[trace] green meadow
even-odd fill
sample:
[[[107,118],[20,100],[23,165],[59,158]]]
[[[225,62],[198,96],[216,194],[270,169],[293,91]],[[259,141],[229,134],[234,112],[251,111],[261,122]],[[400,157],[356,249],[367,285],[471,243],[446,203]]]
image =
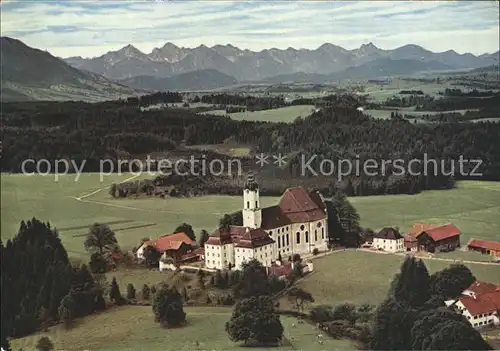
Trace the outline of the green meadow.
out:
[[[236,211],[242,207],[242,199],[237,196],[208,196],[189,198],[139,198],[113,199],[108,193],[108,185],[129,179],[131,174],[104,176],[102,182],[98,174],[82,174],[77,182],[74,175],[61,176],[57,182],[53,176],[26,176],[18,174],[2,174],[1,181],[1,233],[3,241],[15,235],[22,220],[27,220],[33,217],[50,222],[53,227],[57,228],[65,246],[70,254],[75,257],[86,258],[83,243],[88,226],[95,222],[108,223],[115,232],[120,245],[126,249],[137,245],[142,237],[155,237],[172,232],[176,226],[184,222],[190,223],[197,233],[202,229],[214,231],[222,214]],[[500,240],[500,183],[496,182],[462,181],[457,183],[457,188],[450,190],[428,191],[415,195],[390,195],[366,197],[355,197],[350,200],[360,213],[362,226],[377,229],[387,226],[398,226],[403,233],[415,222],[442,223],[452,222],[463,231],[462,243],[466,243],[470,237]],[[268,206],[277,203],[278,197],[262,197],[262,206]],[[82,195],[90,195],[78,200]]]

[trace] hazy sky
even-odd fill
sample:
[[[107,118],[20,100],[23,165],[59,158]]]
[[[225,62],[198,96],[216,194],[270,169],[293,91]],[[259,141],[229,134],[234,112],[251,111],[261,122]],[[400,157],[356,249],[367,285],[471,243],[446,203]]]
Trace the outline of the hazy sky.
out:
[[[316,48],[327,41],[352,50],[364,43],[372,42],[379,47],[389,49],[408,44],[417,44],[433,51],[444,51],[452,49],[460,53],[469,52],[476,54],[499,51],[499,5],[497,1],[448,1],[444,2],[424,1],[362,1],[356,2],[310,1],[306,2],[277,0],[259,1],[200,1],[188,0],[178,1],[156,0],[132,1],[83,1],[3,0],[1,14],[2,35],[20,39],[30,46],[47,50],[55,55],[64,57],[73,56],[94,57],[111,50],[116,50],[130,43],[146,53],[168,41],[180,46],[193,47],[203,44],[208,46],[230,43],[241,48],[256,50],[274,47]]]

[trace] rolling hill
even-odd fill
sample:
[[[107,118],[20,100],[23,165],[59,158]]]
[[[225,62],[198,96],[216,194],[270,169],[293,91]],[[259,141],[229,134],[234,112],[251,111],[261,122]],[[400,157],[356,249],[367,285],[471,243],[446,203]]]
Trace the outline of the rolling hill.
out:
[[[110,99],[138,94],[139,92],[126,86],[111,81],[97,74],[76,69],[60,59],[53,56],[47,52],[32,48],[18,40],[7,37],[0,37],[2,82],[1,95],[2,101],[56,100],[72,100],[95,101]]]
[[[195,90],[207,90],[230,86],[236,84],[237,80],[233,77],[214,69],[207,69],[205,70],[193,71],[166,78],[163,78],[151,76],[139,76],[126,79],[121,81],[122,84],[129,86],[133,88],[164,91],[168,90],[172,91]]]

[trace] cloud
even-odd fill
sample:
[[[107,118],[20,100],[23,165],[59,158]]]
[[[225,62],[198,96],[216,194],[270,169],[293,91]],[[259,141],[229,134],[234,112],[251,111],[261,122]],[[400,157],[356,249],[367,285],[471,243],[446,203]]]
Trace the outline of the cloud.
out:
[[[401,1],[318,2],[280,1],[154,1],[24,1],[4,0],[2,7],[2,35],[15,37],[34,47],[47,50],[56,55],[64,57],[78,55],[86,57],[98,56],[110,50],[116,50],[130,43],[146,53],[168,41],[180,46],[193,47],[203,44],[208,46],[230,43],[241,48],[257,50],[273,47],[315,48],[326,42],[352,49],[364,43],[372,42],[379,47],[390,49],[407,44],[417,44],[434,51],[444,51],[453,49],[460,53],[469,52],[476,54],[499,51],[499,10],[497,1],[466,1],[444,2],[418,1],[405,2]]]

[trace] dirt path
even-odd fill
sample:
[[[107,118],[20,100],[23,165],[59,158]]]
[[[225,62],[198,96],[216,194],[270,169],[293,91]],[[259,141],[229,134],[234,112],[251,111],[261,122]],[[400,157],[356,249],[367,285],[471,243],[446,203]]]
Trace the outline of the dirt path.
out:
[[[148,212],[158,212],[174,214],[178,214],[180,215],[185,213],[185,212],[165,210],[159,209],[147,209],[130,206],[110,203],[106,202],[87,199],[87,198],[96,194],[103,190],[108,189],[111,185],[103,187],[78,197],[71,197],[79,202],[90,203],[95,204],[103,206],[118,208],[137,211]],[[136,179],[140,175],[135,175],[120,182],[120,184]],[[223,215],[226,213],[220,212],[215,212],[214,215]]]
[[[456,263],[463,263],[474,264],[489,265],[498,266],[500,269],[500,264],[494,262],[474,261],[466,260],[452,259],[433,257],[421,257],[415,256],[418,258],[425,260],[433,260],[449,262]],[[405,257],[408,254],[404,253],[395,253],[379,251],[375,251],[367,249],[362,249],[359,248],[355,249],[346,249],[348,250],[352,250],[377,254],[393,255]]]

